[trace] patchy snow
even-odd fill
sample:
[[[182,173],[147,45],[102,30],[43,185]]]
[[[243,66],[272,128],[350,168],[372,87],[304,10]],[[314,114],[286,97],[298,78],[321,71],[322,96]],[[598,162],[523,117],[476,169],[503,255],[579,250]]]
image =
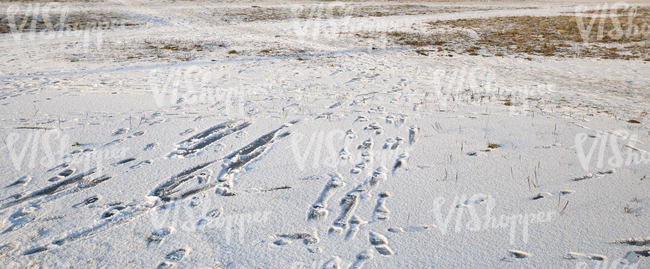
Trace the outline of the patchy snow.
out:
[[[412,3],[432,7],[463,7],[459,11],[410,15],[242,21],[212,15],[215,11],[272,8],[294,15],[300,7],[317,15],[331,3],[311,2],[275,3],[155,2],[141,0],[89,3],[61,2],[58,8],[128,14],[131,25],[118,24],[103,31],[54,32],[53,38],[38,32],[0,34],[1,138],[0,263],[12,269],[33,266],[72,268],[593,268],[623,261],[643,269],[647,265],[650,173],[650,131],[648,117],[649,61],[540,57],[529,60],[512,57],[478,57],[446,51],[416,52],[417,48],[386,46],[385,40],[355,37],[355,32],[397,29],[413,32],[426,31],[422,23],[439,20],[494,16],[555,15],[574,11],[576,3],[594,7],[598,2]],[[352,4],[379,12],[390,4],[381,2]],[[26,9],[28,3],[1,3],[2,11],[17,6]]]

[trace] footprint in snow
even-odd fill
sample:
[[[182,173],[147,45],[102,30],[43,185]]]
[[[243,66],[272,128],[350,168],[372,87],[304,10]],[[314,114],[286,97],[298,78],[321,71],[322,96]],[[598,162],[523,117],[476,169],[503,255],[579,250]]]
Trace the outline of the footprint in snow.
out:
[[[121,128],[119,129],[111,135],[115,136],[120,135],[121,135],[127,132],[128,132],[129,128]]]
[[[77,208],[92,204],[96,202],[100,199],[101,199],[101,196],[95,195],[96,196],[92,196],[79,203],[72,206],[73,208]]]
[[[538,200],[544,198],[553,196],[554,195],[548,192],[541,192],[531,198],[531,200]],[[574,191],[572,190],[563,190],[558,192],[558,195],[568,195],[574,193]]]
[[[644,239],[642,238],[637,238],[635,239],[633,238],[618,240],[611,243],[618,244],[623,244],[641,246],[646,245],[650,245],[650,236]]]
[[[181,248],[176,250],[175,250],[170,253],[166,255],[165,259],[168,261],[173,262],[177,262],[182,260],[186,255],[189,251],[189,249],[187,248]]]
[[[372,232],[373,231],[369,232],[369,240],[370,242],[380,254],[385,255],[393,255],[394,253],[392,249],[388,246],[388,239],[384,236],[378,233]]]
[[[31,176],[27,175],[22,177],[10,184],[5,187],[6,188],[18,186],[22,186],[28,183],[32,179]]]
[[[148,236],[146,240],[147,242],[147,246],[148,246],[153,243],[154,244],[160,244],[164,239],[167,236],[173,232],[173,228],[171,227],[165,227],[167,228],[160,229],[153,231],[151,235]]]
[[[148,150],[152,149],[159,144],[155,143],[151,143],[147,145],[146,145],[144,149],[145,151]]]
[[[410,226],[406,228],[398,227],[394,227],[388,228],[388,231],[394,233],[413,232],[422,232],[426,231],[431,230],[437,227],[437,226],[432,224],[430,225],[419,224],[417,225]]]
[[[145,160],[143,161],[142,161],[137,164],[130,167],[130,169],[133,169],[141,167],[145,165],[153,163],[153,161],[151,160]]]
[[[586,254],[571,252],[569,252],[565,257],[565,259],[577,259],[596,260],[606,260],[607,258],[606,256],[597,254]]]
[[[243,138],[247,136],[249,134],[245,131],[241,131],[237,133],[235,137],[238,138]]]
[[[144,135],[145,131],[139,131],[132,134],[132,135],[127,138],[129,138],[138,137]]]
[[[181,133],[179,134],[182,136],[195,132],[198,129],[194,128],[189,128],[191,129],[188,129]]]
[[[628,264],[636,264],[642,258],[646,257],[650,257],[650,249],[644,249],[646,250],[629,251],[623,259],[628,261]]]
[[[509,250],[509,257],[505,257],[500,260],[503,261],[510,261],[527,258],[532,256],[532,254],[521,251],[515,250]]]

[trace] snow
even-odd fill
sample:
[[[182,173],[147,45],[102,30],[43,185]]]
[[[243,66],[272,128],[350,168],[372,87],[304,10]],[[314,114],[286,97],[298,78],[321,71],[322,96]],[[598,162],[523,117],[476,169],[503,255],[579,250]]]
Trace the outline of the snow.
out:
[[[590,268],[619,262],[626,257],[640,269],[647,265],[650,173],[650,130],[647,126],[650,68],[647,61],[538,57],[530,61],[513,57],[478,57],[454,53],[419,55],[414,48],[386,47],[382,40],[361,40],[350,34],[335,35],[330,29],[426,31],[422,23],[438,20],[494,16],[553,15],[574,11],[577,4],[595,7],[598,2],[530,1],[505,2],[413,3],[436,7],[470,7],[454,13],[300,20],[224,21],[211,15],[213,11],[252,7],[315,8],[322,2],[174,2],[137,0],[88,3],[66,2],[60,4],[73,10],[111,11],[128,15],[139,25],[57,37],[0,34],[0,76],[3,91],[0,96],[1,177],[0,202],[0,263],[9,268],[167,268],[515,268]],[[199,44],[203,50],[158,52],[146,46]],[[25,2],[0,3],[3,11],[12,5],[27,6]],[[354,5],[389,5],[382,2],[362,2]],[[312,36],[314,27],[324,34]]]

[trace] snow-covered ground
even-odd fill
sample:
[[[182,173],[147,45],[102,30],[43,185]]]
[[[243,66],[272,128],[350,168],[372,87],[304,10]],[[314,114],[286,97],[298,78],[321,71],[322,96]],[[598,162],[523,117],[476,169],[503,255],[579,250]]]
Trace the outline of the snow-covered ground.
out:
[[[480,57],[429,47],[424,53],[416,48],[393,45],[385,38],[363,38],[357,33],[395,31],[426,34],[428,21],[513,16],[551,16],[574,13],[576,4],[595,9],[601,2],[530,1],[486,2],[275,2],[151,1],[122,1],[42,3],[20,2],[0,3],[2,19],[14,18],[19,28],[28,7],[55,20],[62,14],[96,14],[103,30],[53,31],[24,24],[26,30],[0,34],[0,136],[2,140],[0,162],[0,265],[4,268],[550,268],[648,268],[650,243],[650,136],[649,119],[650,61],[544,57]],[[477,33],[466,29],[468,38]]]

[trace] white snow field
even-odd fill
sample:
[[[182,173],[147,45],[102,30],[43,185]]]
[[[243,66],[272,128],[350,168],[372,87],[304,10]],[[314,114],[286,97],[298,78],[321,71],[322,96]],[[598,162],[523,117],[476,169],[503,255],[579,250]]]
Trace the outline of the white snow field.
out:
[[[647,2],[489,1],[344,2],[274,1],[12,1],[0,3],[0,138],[0,268],[650,268],[650,118],[650,22]],[[541,24],[507,24],[540,17],[567,21],[567,25]],[[617,17],[623,24],[621,32],[611,27]]]

